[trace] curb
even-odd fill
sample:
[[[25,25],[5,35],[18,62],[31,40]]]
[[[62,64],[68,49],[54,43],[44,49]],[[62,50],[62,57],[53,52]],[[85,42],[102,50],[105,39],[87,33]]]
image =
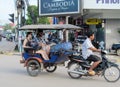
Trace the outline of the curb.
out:
[[[13,55],[13,53],[9,52],[3,52],[1,53],[0,51],[0,55]]]
[[[0,55],[20,55],[20,53],[18,52],[2,52],[1,50]]]

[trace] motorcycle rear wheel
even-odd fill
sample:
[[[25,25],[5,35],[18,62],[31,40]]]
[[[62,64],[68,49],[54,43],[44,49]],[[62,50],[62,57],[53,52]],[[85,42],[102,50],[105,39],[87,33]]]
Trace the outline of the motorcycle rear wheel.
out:
[[[30,60],[27,64],[27,68],[26,66],[27,70],[27,71],[30,76],[37,76],[39,74],[41,67],[41,66],[38,61],[34,60]]]
[[[57,66],[55,65],[51,66],[48,66],[46,67],[46,71],[50,73],[54,72],[57,68]]]
[[[68,70],[69,71],[73,71],[80,72],[78,70],[83,68],[77,63],[71,63],[70,65],[69,63]],[[76,73],[70,72],[68,72],[68,74],[71,78],[76,79],[78,79],[82,77],[82,75]]]
[[[111,82],[115,82],[119,80],[120,76],[120,69],[116,66],[112,66],[110,67],[105,69],[103,74],[106,81]]]

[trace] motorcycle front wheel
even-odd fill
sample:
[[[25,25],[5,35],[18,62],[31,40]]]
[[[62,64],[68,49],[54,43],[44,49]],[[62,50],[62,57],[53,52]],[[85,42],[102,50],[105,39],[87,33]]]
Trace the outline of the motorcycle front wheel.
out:
[[[120,69],[116,66],[112,66],[110,67],[105,69],[103,74],[106,81],[111,82],[115,82],[119,80],[120,76]]]
[[[68,70],[68,74],[71,78],[76,79],[83,77],[82,76],[81,74],[76,73],[74,72],[78,72],[80,71],[78,70],[83,68],[77,63],[71,63],[70,65],[69,63]]]

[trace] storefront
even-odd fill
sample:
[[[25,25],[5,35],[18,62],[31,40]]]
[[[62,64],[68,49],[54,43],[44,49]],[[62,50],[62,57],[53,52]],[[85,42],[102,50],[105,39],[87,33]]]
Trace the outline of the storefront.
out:
[[[39,16],[45,16],[52,17],[53,19],[53,24],[72,24],[70,23],[69,22],[70,16],[75,16],[81,14],[81,3],[80,5],[81,1],[82,0],[39,0]],[[67,34],[70,32],[66,31]],[[68,36],[67,39],[68,41]]]
[[[106,44],[105,45],[107,49],[111,48],[111,45],[114,43],[118,43],[120,40],[120,34],[118,32],[120,29],[120,14],[119,16],[120,12],[120,0],[82,0],[83,2],[83,12],[84,22],[87,22],[85,21],[92,18],[93,19],[98,19],[102,21],[98,24],[100,25],[94,23],[88,24],[90,29],[94,30],[96,33],[96,41],[104,41]]]
[[[120,9],[120,0],[39,0],[39,15],[42,16],[46,16],[57,17],[58,19],[56,22],[55,20],[54,25],[57,21],[57,23],[69,23],[69,22],[76,25],[81,25],[81,23],[84,27],[83,31],[85,32],[90,29],[96,32],[96,36],[95,41],[97,42],[101,42],[101,41],[105,42],[105,47],[108,49],[112,47],[110,46],[114,43],[118,43],[120,40],[119,38],[120,36],[118,32],[118,31],[120,28]],[[89,19],[91,21],[92,18],[92,22],[88,22]],[[71,21],[67,20],[70,19]],[[97,20],[97,22],[94,21]],[[56,18],[54,19],[56,20]],[[99,23],[98,21],[99,19]]]

